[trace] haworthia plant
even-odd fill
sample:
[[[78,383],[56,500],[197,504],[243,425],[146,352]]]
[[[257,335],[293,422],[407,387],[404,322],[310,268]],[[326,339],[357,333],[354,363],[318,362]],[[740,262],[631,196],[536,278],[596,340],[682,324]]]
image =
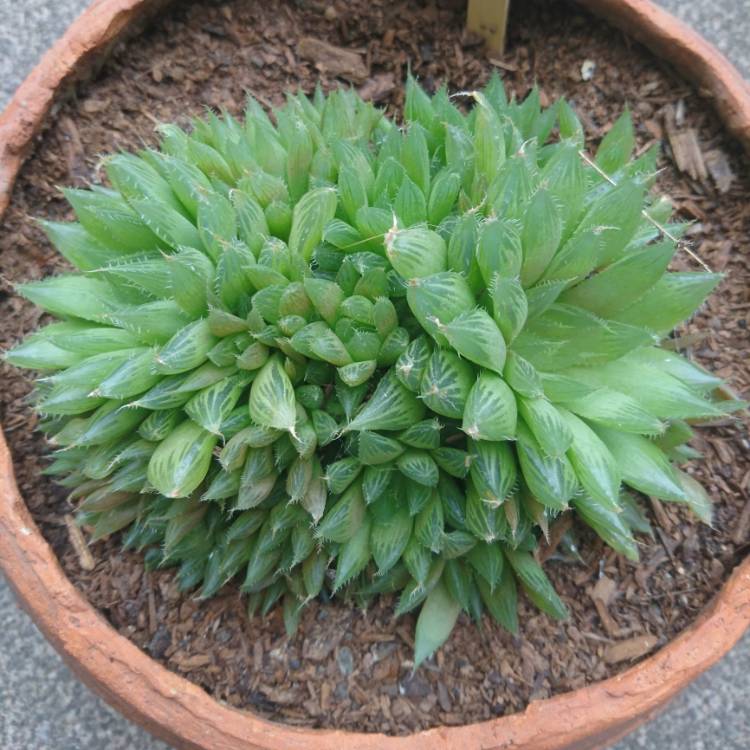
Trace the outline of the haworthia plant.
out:
[[[534,93],[522,103],[508,101],[498,77],[473,95],[466,114],[442,90],[430,97],[409,78],[402,127],[349,90],[293,96],[270,116],[251,98],[243,120],[210,114],[187,131],[163,125],[160,148],[110,157],[105,164],[110,186],[66,191],[78,222],[41,224],[76,272],[19,285],[18,292],[57,318],[5,355],[11,363],[41,371],[34,400],[56,453],[50,468],[79,504],[79,520],[97,538],[120,531],[124,546],[145,551],[148,566],[177,566],[178,585],[208,598],[235,577],[248,597],[249,611],[267,612],[282,599],[285,624],[294,630],[303,605],[322,593],[362,598],[395,591],[398,614],[418,609],[415,662],[425,659],[446,640],[461,610],[478,619],[484,610],[506,628],[516,629],[518,585],[544,613],[563,618],[566,609],[532,553],[554,518],[569,510],[627,558],[638,556],[633,532],[644,527],[624,487],[688,505],[707,521],[711,508],[701,487],[675,465],[690,456],[688,420],[717,417],[739,406],[712,396],[720,380],[660,343],[676,324],[693,313],[721,279],[717,274],[668,272],[678,226],[664,238],[647,215],[669,224],[668,203],[650,194],[657,166],[653,150],[633,160],[633,128],[626,114],[599,145],[595,166],[581,157],[583,130],[565,101],[542,111]]]

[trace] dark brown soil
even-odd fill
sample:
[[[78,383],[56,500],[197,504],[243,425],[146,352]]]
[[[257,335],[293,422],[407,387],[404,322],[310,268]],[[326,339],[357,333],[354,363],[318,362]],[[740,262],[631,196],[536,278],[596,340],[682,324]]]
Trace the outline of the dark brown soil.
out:
[[[230,704],[291,724],[401,734],[436,725],[470,723],[521,710],[529,701],[571,690],[621,671],[644,654],[629,639],[662,645],[691,623],[750,546],[748,426],[738,421],[701,429],[695,443],[707,458],[693,467],[715,500],[715,528],[702,527],[678,507],[649,506],[656,537],[642,539],[642,563],[630,564],[578,529],[580,560],[553,558],[546,566],[572,613],[568,622],[558,625],[523,603],[520,636],[513,638],[488,621],[481,631],[464,619],[436,658],[410,677],[412,618],[395,621],[387,598],[365,613],[340,604],[314,603],[307,609],[296,637],[286,638],[279,613],[249,622],[235,587],[205,604],[178,593],[171,572],[144,573],[141,556],[121,553],[117,538],[94,545],[95,570],[82,571],[61,516],[68,511],[63,492],[39,473],[46,448],[24,399],[31,386],[26,375],[1,365],[0,414],[15,458],[18,481],[37,523],[58,554],[70,578],[118,630],[156,658]],[[206,105],[239,111],[247,89],[265,103],[280,103],[284,89],[338,84],[325,70],[325,59],[301,59],[317,46],[298,43],[305,35],[355,50],[362,58],[344,74],[397,113],[408,64],[429,88],[446,81],[453,90],[477,87],[493,69],[474,40],[461,37],[463,2],[400,0],[238,1],[181,5],[148,33],[118,50],[96,81],[79,88],[75,99],[56,108],[51,124],[22,173],[0,236],[0,271],[6,282],[43,276],[60,269],[61,264],[29,216],[68,217],[68,210],[55,186],[100,179],[98,155],[155,141],[154,124],[174,120],[184,123]],[[656,140],[665,143],[659,187],[670,194],[683,217],[697,221],[690,234],[695,251],[728,278],[697,318],[685,328],[681,346],[727,379],[739,393],[750,394],[750,272],[747,239],[750,234],[750,169],[737,147],[726,139],[709,104],[641,48],[601,23],[562,3],[514,3],[508,52],[497,65],[509,88],[521,95],[537,80],[547,101],[565,93],[577,107],[593,144],[628,103],[634,112],[641,149]],[[39,323],[40,314],[0,286],[0,348],[10,345]],[[673,151],[696,135],[699,150],[693,178],[677,169]],[[724,157],[735,176],[727,187],[716,167]],[[587,58],[597,64],[592,80],[583,82],[580,67]],[[719,180],[702,174],[701,161],[710,164]]]

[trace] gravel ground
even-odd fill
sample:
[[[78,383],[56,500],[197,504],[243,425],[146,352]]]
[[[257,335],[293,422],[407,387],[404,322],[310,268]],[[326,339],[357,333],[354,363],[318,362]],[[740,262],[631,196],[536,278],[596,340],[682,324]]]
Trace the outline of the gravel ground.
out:
[[[6,750],[170,750],[167,746],[119,716],[79,683],[17,605],[4,580],[0,576],[0,748]],[[747,697],[750,693],[750,633],[726,658],[679,696],[663,716],[621,741],[611,750],[748,750],[750,746],[750,714],[747,710]],[[86,4],[86,0],[0,0],[0,107],[4,106],[17,85],[58,35]],[[746,0],[717,0],[713,3],[698,3],[687,0],[659,0],[661,4],[699,30],[734,62],[746,77],[750,78],[750,17]]]

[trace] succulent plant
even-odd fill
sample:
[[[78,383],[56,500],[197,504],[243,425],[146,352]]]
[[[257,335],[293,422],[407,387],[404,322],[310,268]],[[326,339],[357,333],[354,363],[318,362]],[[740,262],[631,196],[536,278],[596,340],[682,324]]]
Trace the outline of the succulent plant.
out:
[[[416,664],[445,641],[462,609],[478,620],[485,610],[510,631],[517,628],[517,583],[542,611],[561,618],[567,611],[532,553],[554,519],[570,508],[612,548],[634,560],[639,553],[632,533],[645,523],[626,487],[669,501],[687,503],[706,520],[711,507],[701,486],[675,464],[692,457],[689,421],[723,415],[738,405],[710,397],[721,380],[659,343],[700,305],[720,275],[667,271],[683,226],[669,222],[670,203],[649,193],[656,171],[655,149],[631,160],[635,138],[628,114],[619,119],[597,149],[595,163],[585,157],[581,123],[564,99],[543,110],[536,89],[523,102],[509,101],[497,76],[484,90],[466,94],[467,114],[442,89],[431,97],[409,78],[403,128],[349,90],[291,96],[270,118],[251,97],[244,120],[209,113],[188,131],[162,125],[160,149],[113,155],[105,161],[110,186],[64,190],[78,222],[41,222],[48,237],[78,272],[21,284],[17,291],[57,318],[6,355],[12,363],[42,371],[33,400],[56,452],[48,471],[67,487],[93,540],[121,531],[124,547],[143,549],[149,567],[176,565],[179,585],[208,597],[239,575],[251,610],[266,613],[281,599],[286,627],[294,631],[304,604],[324,591],[365,600],[380,593],[397,593],[397,614],[421,608],[416,629]]]

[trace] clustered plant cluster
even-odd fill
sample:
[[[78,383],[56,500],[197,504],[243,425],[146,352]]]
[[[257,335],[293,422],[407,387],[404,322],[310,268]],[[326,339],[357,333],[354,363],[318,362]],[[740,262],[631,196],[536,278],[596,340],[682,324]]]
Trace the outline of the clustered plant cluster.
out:
[[[710,398],[720,380],[659,343],[698,306],[721,278],[716,274],[667,272],[682,226],[669,223],[670,202],[649,195],[656,171],[654,149],[633,160],[634,134],[628,114],[618,120],[597,150],[595,166],[585,160],[581,123],[565,100],[543,110],[536,89],[523,102],[509,101],[497,76],[485,88],[456,101],[443,90],[431,97],[409,78],[402,127],[349,90],[292,96],[270,117],[250,98],[244,121],[208,113],[189,132],[164,124],[159,148],[107,158],[108,187],[64,190],[78,222],[42,222],[51,241],[78,271],[20,285],[18,292],[58,318],[6,355],[11,362],[42,371],[33,400],[56,452],[48,472],[59,477],[94,540],[121,531],[123,546],[145,551],[148,567],[176,566],[179,585],[207,598],[237,576],[252,611],[268,612],[281,599],[286,626],[293,632],[304,604],[321,595],[347,595],[363,603],[376,594],[395,593],[397,614],[421,608],[416,631],[416,664],[445,641],[462,609],[478,621],[484,610],[512,632],[517,628],[517,585],[542,611],[559,618],[567,613],[533,553],[556,517],[570,508],[616,551],[634,560],[639,552],[632,533],[648,526],[625,486],[665,500],[686,503],[708,518],[706,493],[674,463],[691,457],[689,420],[717,417],[736,406]]]

